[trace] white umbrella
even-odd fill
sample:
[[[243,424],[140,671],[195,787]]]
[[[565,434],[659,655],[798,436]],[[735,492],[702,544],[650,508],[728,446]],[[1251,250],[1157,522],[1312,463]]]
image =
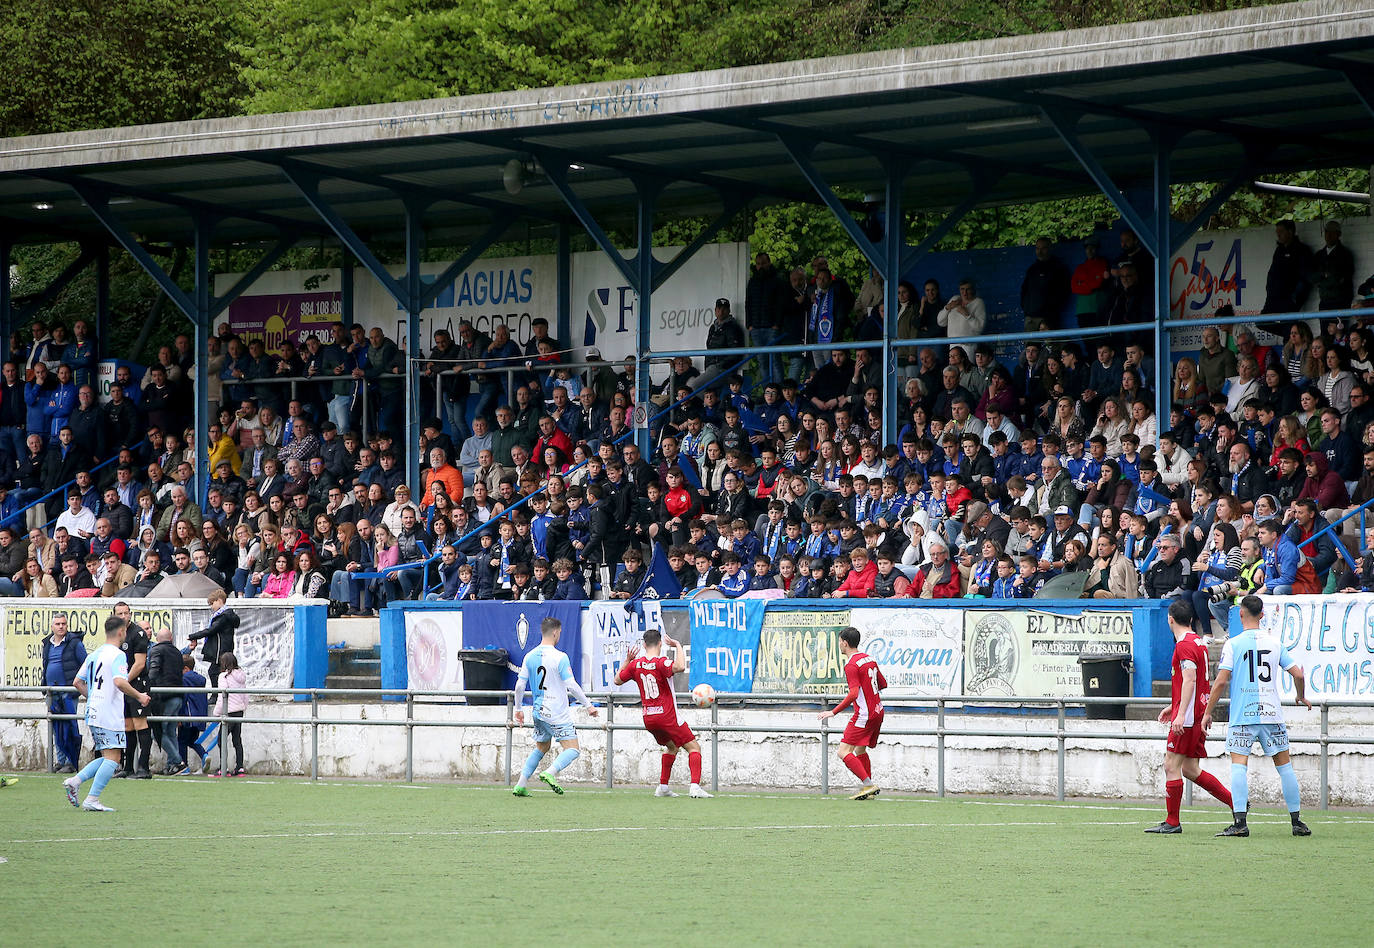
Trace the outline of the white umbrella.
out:
[[[205,599],[211,592],[222,589],[219,585],[200,572],[188,572],[168,576],[161,580],[148,594],[148,598],[180,598]]]

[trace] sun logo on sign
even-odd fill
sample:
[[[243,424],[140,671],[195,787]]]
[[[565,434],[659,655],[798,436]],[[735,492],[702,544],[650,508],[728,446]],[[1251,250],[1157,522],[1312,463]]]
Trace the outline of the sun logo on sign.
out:
[[[529,634],[529,623],[526,614],[521,612],[516,624],[516,636],[518,644],[521,649],[525,649]]]

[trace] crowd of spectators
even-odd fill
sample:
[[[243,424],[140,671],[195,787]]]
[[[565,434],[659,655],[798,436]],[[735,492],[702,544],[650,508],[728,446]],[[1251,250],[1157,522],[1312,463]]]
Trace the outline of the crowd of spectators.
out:
[[[1356,321],[1285,324],[1282,344],[1261,346],[1252,332],[1203,331],[1201,348],[1173,366],[1168,418],[1155,417],[1154,362],[1146,338],[1092,330],[1148,320],[1150,258],[1128,232],[1114,261],[1091,239],[1073,267],[1040,240],[1021,289],[1027,325],[1050,329],[1068,312],[1087,330],[1081,342],[1027,345],[1004,363],[990,345],[939,341],[982,334],[988,313],[971,279],[947,297],[935,281],[898,287],[898,432],[883,441],[881,350],[829,348],[832,342],[881,340],[883,284],[875,272],[856,293],[822,258],[783,274],[759,254],[738,321],[727,298],[717,299],[708,349],[808,342],[809,354],[675,361],[653,391],[652,453],[643,457],[628,426],[636,384],[632,362],[615,367],[589,348],[585,372],[566,365],[572,355],[538,318],[522,343],[499,323],[487,335],[465,322],[414,359],[423,404],[441,407],[407,438],[400,419],[407,357],[381,330],[342,326],[268,354],[261,338],[242,339],[220,326],[202,374],[187,336],[177,336],[138,382],[121,366],[104,406],[93,399],[94,349],[87,326],[31,326],[32,340],[15,340],[0,391],[0,462],[12,476],[0,488],[0,595],[138,595],[172,573],[201,572],[232,597],[330,598],[336,613],[366,614],[392,599],[633,598],[661,546],[677,588],[733,595],[773,588],[790,597],[1029,598],[1058,576],[1055,594],[1107,598],[1188,596],[1205,609],[1257,588],[1272,593],[1374,588],[1374,561],[1339,556],[1342,541],[1359,553],[1364,538],[1322,528],[1374,495],[1374,337]],[[1283,223],[1268,286],[1277,313],[1299,308],[1313,288],[1334,307],[1369,294],[1351,289],[1353,261],[1341,262],[1343,277],[1322,276],[1321,262],[1341,258],[1337,226],[1322,251],[1300,254]],[[214,417],[206,432],[210,479],[195,482],[191,385],[206,380]],[[20,507],[71,480],[71,490],[18,520]],[[406,483],[404,451],[419,451],[420,482]]]

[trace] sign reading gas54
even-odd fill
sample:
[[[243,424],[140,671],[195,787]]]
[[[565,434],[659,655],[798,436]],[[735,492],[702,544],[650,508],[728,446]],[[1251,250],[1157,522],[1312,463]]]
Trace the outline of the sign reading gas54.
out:
[[[1247,284],[1242,250],[1244,238],[1239,236],[1226,240],[1199,239],[1192,246],[1191,260],[1180,254],[1172,261],[1170,275],[1172,316],[1181,317],[1212,313],[1220,306],[1230,304],[1239,312],[1244,304],[1243,295]]]

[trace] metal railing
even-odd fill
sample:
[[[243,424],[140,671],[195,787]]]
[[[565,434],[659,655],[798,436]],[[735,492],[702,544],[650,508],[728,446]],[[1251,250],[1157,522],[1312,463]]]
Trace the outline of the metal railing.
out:
[[[148,716],[149,723],[214,723],[220,725],[219,753],[222,771],[226,769],[227,748],[223,738],[228,723],[308,727],[311,735],[310,779],[319,780],[319,728],[324,727],[400,727],[405,729],[405,781],[414,781],[414,733],[416,728],[463,728],[504,729],[504,775],[507,786],[514,780],[514,731],[525,726],[514,721],[514,691],[296,688],[283,689],[153,688],[152,696],[197,693],[224,698],[225,713],[202,717]],[[962,696],[884,698],[885,708],[903,713],[884,724],[883,736],[935,738],[937,796],[946,796],[948,741],[963,738],[1005,738],[1056,742],[1056,800],[1065,800],[1067,742],[1162,741],[1163,733],[1067,727],[1081,709],[1129,705],[1168,708],[1170,699],[1138,697],[1008,697]],[[719,693],[709,709],[710,723],[693,727],[709,739],[712,791],[719,790],[720,735],[757,733],[818,738],[821,792],[829,794],[831,741],[842,736],[843,728],[813,717],[815,709],[834,706],[843,695]],[[1331,708],[1374,709],[1374,701],[1323,700],[1312,707],[1321,717],[1318,733],[1288,733],[1292,745],[1318,745],[1319,807],[1330,808],[1330,749],[1333,745],[1374,746],[1374,735],[1332,735],[1329,714]],[[605,787],[613,788],[615,733],[622,731],[643,732],[642,720],[616,721],[616,708],[638,706],[639,697],[622,693],[595,693],[588,696],[605,711],[604,717],[574,726],[580,731],[604,732],[606,743]],[[321,718],[320,700],[347,696],[404,697],[405,717],[400,719]],[[434,720],[416,716],[416,701],[497,698],[505,705],[504,720]],[[228,694],[247,696],[309,698],[310,717],[228,717]],[[49,709],[49,695],[75,693],[71,687],[0,687],[0,693],[30,694],[45,700],[43,713],[0,711],[0,720],[49,721],[48,768],[54,769],[56,758],[51,721],[81,721],[83,716],[54,714]],[[981,720],[1001,707],[1037,711],[1054,726],[1019,730],[955,725]],[[731,710],[798,711],[798,723],[785,725],[721,723],[722,702]],[[934,714],[934,724],[914,724],[920,713]],[[1096,727],[1107,720],[1083,718]],[[1191,805],[1191,784],[1186,798]]]
[[[290,401],[298,400],[298,384],[322,385],[332,385],[344,380],[357,384],[361,399],[361,439],[366,443],[369,432],[368,379],[355,379],[350,375],[337,377],[331,376],[271,376],[258,378],[225,380],[224,385],[240,385],[249,387],[260,385],[290,384]],[[326,407],[330,398],[323,396]],[[227,403],[228,399],[222,395],[222,402]],[[326,411],[326,417],[320,421],[329,420]],[[249,395],[256,402],[256,396]],[[282,415],[284,423],[286,415]],[[344,432],[339,432],[341,438]]]
[[[566,362],[544,365],[526,360],[519,364],[477,370],[475,365],[478,360],[442,360],[414,359],[415,362],[436,361],[443,364],[453,364],[466,361],[474,363],[472,368],[445,369],[433,374],[428,374],[421,370],[420,379],[434,380],[435,393],[434,416],[445,419],[443,388],[443,378],[463,374],[472,379],[479,375],[505,374],[506,378],[505,391],[512,400],[517,387],[515,379],[517,375],[539,376],[561,369],[580,371],[614,365],[608,362]],[[541,403],[546,400],[541,393]]]
[[[19,508],[0,521],[0,526],[14,526],[27,523],[27,515],[30,510],[60,496],[64,498],[68,489],[77,483],[75,477],[67,482]],[[93,475],[118,460],[119,451],[85,471]],[[130,450],[136,450],[147,443],[147,437],[130,446]],[[45,529],[55,523],[58,517],[51,517],[41,525]]]

